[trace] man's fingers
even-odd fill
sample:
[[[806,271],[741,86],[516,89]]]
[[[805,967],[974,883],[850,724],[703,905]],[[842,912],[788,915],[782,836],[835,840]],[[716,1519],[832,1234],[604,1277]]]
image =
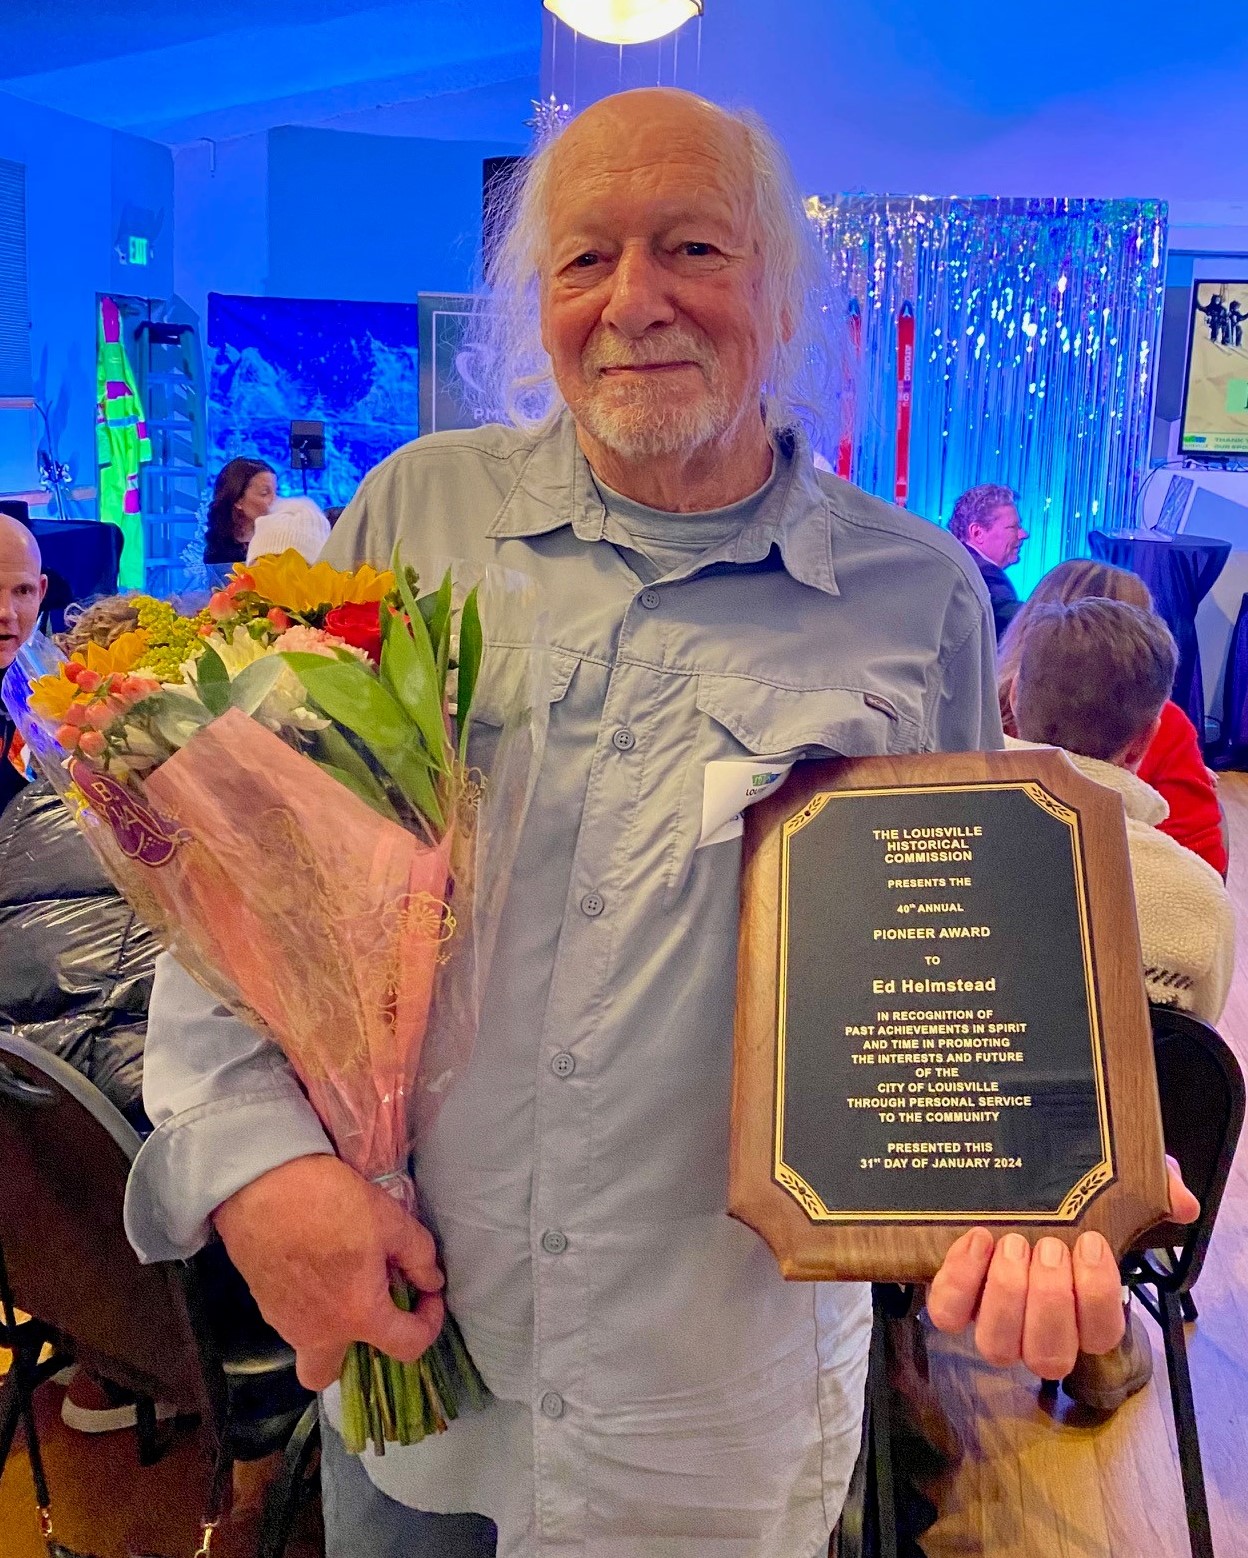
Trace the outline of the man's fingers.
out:
[[[1031,1252],[1026,1238],[1017,1233],[1009,1233],[998,1242],[989,1269],[980,1303],[975,1335],[977,1349],[986,1360],[1004,1368],[1017,1362],[1021,1354]]]
[[[414,1362],[433,1344],[440,1332],[445,1318],[445,1306],[439,1294],[421,1294],[410,1314],[400,1309],[391,1301],[375,1313],[360,1339],[401,1362]]]
[[[390,1257],[416,1288],[425,1293],[440,1292],[444,1284],[444,1277],[438,1265],[434,1239],[423,1225],[399,1209],[396,1204],[397,1216],[389,1233]]]
[[[1178,1223],[1190,1223],[1195,1221],[1200,1212],[1200,1202],[1183,1182],[1179,1165],[1173,1157],[1166,1155],[1171,1212],[1171,1219]]]
[[[330,1343],[299,1347],[296,1351],[296,1371],[299,1381],[308,1389],[320,1392],[326,1389],[339,1378],[346,1353],[346,1345]]]
[[[1022,1359],[1028,1369],[1042,1379],[1061,1380],[1073,1369],[1079,1348],[1071,1255],[1065,1243],[1049,1235],[1039,1240],[1031,1257],[1022,1342]]]
[[[1080,1351],[1095,1354],[1107,1353],[1120,1342],[1124,1333],[1125,1319],[1119,1270],[1111,1248],[1101,1234],[1089,1230],[1076,1241],[1073,1256],[1073,1275]]]
[[[929,1317],[938,1330],[954,1333],[962,1331],[975,1316],[994,1245],[992,1235],[984,1228],[975,1228],[962,1235],[950,1248],[942,1265],[929,1287],[927,1305]]]

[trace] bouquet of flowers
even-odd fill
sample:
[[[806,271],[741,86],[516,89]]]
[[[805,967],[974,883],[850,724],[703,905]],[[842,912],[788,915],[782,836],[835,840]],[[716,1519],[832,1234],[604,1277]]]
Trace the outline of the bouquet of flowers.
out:
[[[4,683],[4,696],[35,758],[66,798],[115,882],[166,945],[203,985],[283,1048],[342,1159],[415,1210],[407,1160],[469,1054],[485,966],[543,733],[537,721],[534,599],[529,582],[490,570],[467,591],[450,571],[425,595],[409,569],[340,571],[289,552],[240,566],[198,617],[180,616],[164,603],[140,600],[136,628],[56,662],[45,641],[21,656]],[[403,1365],[358,1342],[348,1354],[342,1377],[343,1433],[351,1449],[413,1443],[485,1398],[486,1390],[450,1313],[438,1341],[416,1364]],[[471,715],[484,693],[499,735],[487,779],[468,764]],[[483,617],[507,646],[499,674],[491,675]],[[396,1272],[391,1293],[401,1308],[413,1302],[406,1279]]]

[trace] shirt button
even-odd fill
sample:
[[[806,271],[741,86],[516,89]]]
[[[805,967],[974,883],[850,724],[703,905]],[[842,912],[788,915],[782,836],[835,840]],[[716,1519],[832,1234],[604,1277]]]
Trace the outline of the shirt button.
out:
[[[615,731],[612,737],[613,744],[618,751],[623,752],[630,751],[636,744],[636,739],[631,730],[623,728]]]
[[[660,605],[660,597],[658,592],[653,589],[646,589],[639,595],[639,600],[642,607],[648,610],[654,610]]]
[[[540,1399],[540,1410],[545,1417],[553,1421],[559,1418],[563,1415],[565,1403],[562,1397],[556,1392],[547,1392]]]
[[[559,1052],[552,1059],[550,1063],[551,1069],[556,1076],[562,1078],[570,1077],[574,1072],[576,1063],[574,1058],[569,1052]]]
[[[580,907],[585,915],[592,918],[601,915],[605,907],[605,902],[601,895],[595,892],[591,892],[584,895],[580,902]]]
[[[542,1235],[542,1247],[548,1254],[559,1255],[566,1251],[568,1243],[566,1235],[559,1230],[549,1230]]]

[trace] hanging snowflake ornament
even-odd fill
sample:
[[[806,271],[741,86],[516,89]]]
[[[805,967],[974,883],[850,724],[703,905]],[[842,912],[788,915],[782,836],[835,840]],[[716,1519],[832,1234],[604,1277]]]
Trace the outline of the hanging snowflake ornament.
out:
[[[567,102],[560,102],[554,93],[541,100],[530,100],[534,112],[532,117],[524,122],[534,133],[535,144],[539,148],[561,132],[573,116],[572,108]]]

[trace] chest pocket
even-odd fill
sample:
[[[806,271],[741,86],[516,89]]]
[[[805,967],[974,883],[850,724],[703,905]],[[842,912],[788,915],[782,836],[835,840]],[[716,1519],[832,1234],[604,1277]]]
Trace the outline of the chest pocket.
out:
[[[518,762],[528,766],[527,750],[530,738],[540,760],[545,745],[550,707],[565,697],[578,663],[574,657],[558,651],[536,651],[526,646],[490,645],[487,649],[473,703],[469,735],[469,763],[488,778],[493,775],[499,756],[514,746],[523,749],[507,760],[513,768]]]
[[[697,681],[696,704],[701,717],[685,774],[665,900],[670,909],[684,890],[695,864],[701,832],[706,766],[711,761],[749,756],[787,762],[808,758],[881,755],[920,750],[920,727],[890,700],[879,695],[846,688],[785,689],[742,678],[704,675]],[[735,869],[739,845],[730,842],[708,846],[702,853],[707,869],[722,869],[730,855]]]

